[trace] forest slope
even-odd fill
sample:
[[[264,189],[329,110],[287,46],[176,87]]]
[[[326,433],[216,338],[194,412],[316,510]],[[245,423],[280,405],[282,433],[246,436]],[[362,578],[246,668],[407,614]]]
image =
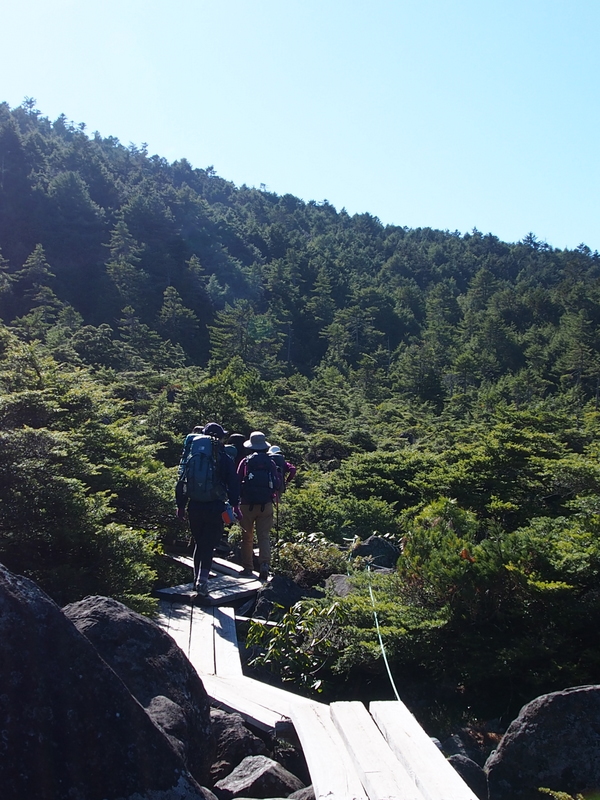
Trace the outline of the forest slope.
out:
[[[598,591],[600,500],[598,409],[600,386],[600,258],[583,244],[575,250],[555,250],[530,234],[518,243],[503,243],[496,236],[382,225],[376,218],[230,183],[207,169],[161,158],[59,119],[51,123],[28,101],[15,110],[0,104],[0,562],[35,579],[60,603],[104,593],[150,610],[152,587],[170,576],[160,553],[164,543],[182,535],[172,512],[174,472],[182,438],[196,423],[216,419],[231,430],[262,429],[302,469],[280,507],[278,556],[281,571],[321,579],[345,562],[340,546],[355,537],[386,536],[404,549],[395,574],[376,576],[348,563],[357,589],[350,598],[319,601],[292,614],[273,641],[261,643],[275,668],[310,687],[349,692],[383,673],[368,590],[371,583],[393,669],[406,680],[434,681],[447,698],[493,698],[513,707],[537,692],[597,680],[600,599]]]

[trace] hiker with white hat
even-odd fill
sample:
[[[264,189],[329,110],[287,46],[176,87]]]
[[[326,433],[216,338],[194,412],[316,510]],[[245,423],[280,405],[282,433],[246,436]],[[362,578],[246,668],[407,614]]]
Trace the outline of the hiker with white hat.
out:
[[[275,464],[267,453],[270,447],[263,432],[254,430],[244,445],[250,452],[239,464],[237,473],[240,481],[240,502],[242,535],[241,556],[244,574],[249,576],[253,574],[253,546],[255,529],[259,548],[259,578],[265,582],[269,576],[271,550],[270,533],[273,526],[273,499],[280,487],[280,480]]]
[[[279,474],[280,480],[280,486],[277,495],[277,501],[286,489],[290,481],[295,477],[297,470],[296,466],[287,461],[280,447],[276,445],[271,445],[267,453],[275,464]]]

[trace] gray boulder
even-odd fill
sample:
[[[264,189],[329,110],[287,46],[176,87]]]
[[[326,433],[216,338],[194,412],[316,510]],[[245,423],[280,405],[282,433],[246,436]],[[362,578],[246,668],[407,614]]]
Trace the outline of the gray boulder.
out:
[[[334,574],[325,579],[325,586],[326,590],[330,591],[334,594],[341,597],[346,597],[354,591],[351,580],[347,575],[338,574]]]
[[[314,789],[312,785],[310,785],[293,793],[289,796],[288,800],[315,800],[315,794]]]
[[[449,757],[448,760],[474,794],[481,800],[488,800],[487,779],[485,771],[473,760],[463,755],[457,754]]]
[[[294,775],[285,769],[277,762],[263,755],[246,757],[227,777],[219,781],[215,785],[214,791],[221,800],[230,800],[230,798],[239,797],[268,798],[287,797],[294,792],[304,788],[304,784]]]
[[[600,686],[592,685],[572,688],[538,697],[523,708],[506,732],[498,748],[486,761],[485,768],[488,775],[489,799],[497,800],[539,800],[538,788],[543,787],[572,794],[600,791]]]
[[[31,581],[12,574],[0,564],[0,712],[1,726],[0,781],[2,800],[55,800],[67,797],[71,800],[112,800],[129,798],[161,800],[203,800],[204,794],[164,735],[89,641],[75,627],[54,602]]]
[[[350,553],[351,558],[360,557],[367,557],[372,561],[373,565],[378,567],[393,568],[396,566],[401,550],[386,539],[373,534],[369,538],[355,546]]]
[[[159,695],[152,699],[146,709],[149,716],[168,738],[174,748],[185,762],[188,754],[186,744],[188,740],[188,726],[184,711],[181,707],[166,697]]]
[[[486,755],[482,757],[472,745],[467,735],[461,735],[461,733],[454,733],[441,743],[441,748],[445,755],[450,756],[459,755],[475,762],[480,766],[485,762]]]
[[[199,676],[173,638],[152,621],[111,598],[93,596],[67,606],[63,610],[79,631],[87,637],[102,657],[119,676],[133,695],[165,733],[179,741],[177,749],[184,757],[186,766],[200,784],[210,781],[210,766],[215,756],[214,741],[211,728],[209,699]]]
[[[228,713],[222,710],[214,708],[210,711],[213,731],[216,742],[217,761],[211,766],[211,779],[215,782],[230,774],[233,769],[248,755],[266,755],[268,751],[264,742],[245,727],[242,715],[235,713]]]
[[[276,574],[264,587],[259,590],[255,608],[252,616],[264,619],[270,619],[277,616],[274,612],[275,606],[282,606],[278,611],[279,615],[287,611],[298,601],[307,597],[323,597],[324,593],[318,589],[302,587],[289,578]]]

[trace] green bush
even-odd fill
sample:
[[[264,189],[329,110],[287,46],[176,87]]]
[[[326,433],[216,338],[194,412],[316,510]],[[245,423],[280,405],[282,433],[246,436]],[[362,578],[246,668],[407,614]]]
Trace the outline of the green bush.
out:
[[[347,568],[347,556],[340,548],[326,539],[315,534],[302,535],[297,541],[284,543],[274,552],[274,567],[277,572],[290,578],[300,585],[306,587],[310,587],[323,584],[326,578],[333,574],[345,573]]]

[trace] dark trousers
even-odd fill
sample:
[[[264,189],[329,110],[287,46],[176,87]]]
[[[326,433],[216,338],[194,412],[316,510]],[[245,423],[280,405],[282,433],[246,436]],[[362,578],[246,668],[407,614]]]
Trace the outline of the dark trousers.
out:
[[[191,534],[195,542],[194,557],[194,570],[195,580],[199,577],[201,571],[205,571],[207,576],[210,571],[214,549],[222,537],[224,528],[220,509],[215,510],[213,504],[190,501],[187,508]]]

